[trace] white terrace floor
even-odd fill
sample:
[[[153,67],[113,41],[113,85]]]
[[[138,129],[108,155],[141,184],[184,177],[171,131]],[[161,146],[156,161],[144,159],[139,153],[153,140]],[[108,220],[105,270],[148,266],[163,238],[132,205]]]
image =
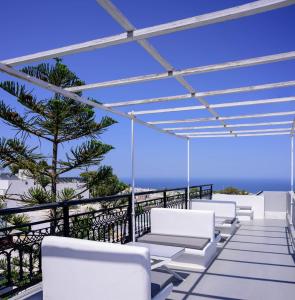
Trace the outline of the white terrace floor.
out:
[[[186,299],[251,299],[269,300],[273,299],[280,300],[295,299],[295,258],[288,239],[284,221],[280,220],[261,220],[263,221],[244,222],[233,237],[227,242],[217,257],[209,267],[203,272],[177,270],[182,276],[187,278],[181,283],[175,282],[176,285],[169,299],[173,300]]]

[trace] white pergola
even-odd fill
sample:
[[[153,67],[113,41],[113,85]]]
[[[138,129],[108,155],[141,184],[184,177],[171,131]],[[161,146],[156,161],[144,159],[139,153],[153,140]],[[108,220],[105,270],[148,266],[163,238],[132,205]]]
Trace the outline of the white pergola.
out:
[[[199,92],[186,80],[186,76],[253,66],[279,62],[295,59],[295,51],[280,53],[211,65],[199,66],[181,70],[176,70],[149,42],[149,38],[223,22],[265,12],[295,4],[295,0],[261,0],[238,6],[214,12],[140,29],[136,29],[117,7],[108,0],[97,0],[97,3],[103,7],[123,29],[122,33],[85,42],[0,61],[0,71],[48,90],[60,94],[78,101],[131,120],[132,192],[133,203],[132,214],[135,218],[134,199],[134,189],[135,185],[134,168],[134,122],[161,132],[187,141],[187,193],[189,201],[190,171],[190,139],[207,138],[250,137],[289,135],[291,142],[291,192],[293,189],[294,169],[293,165],[295,120],[271,121],[252,123],[228,124],[228,120],[236,120],[290,116],[295,116],[295,111],[280,111],[255,114],[223,116],[216,111],[217,108],[228,108],[290,102],[295,101],[295,96],[231,102],[213,104],[209,104],[206,98],[211,96],[260,91],[270,89],[290,87],[295,86],[295,80],[232,88],[223,90],[215,90]],[[20,65],[68,55],[117,45],[131,42],[136,42],[163,67],[164,72],[155,74],[149,74],[133,77],[124,78],[101,82],[96,82],[72,88],[63,89],[18,71],[15,67]],[[80,91],[140,83],[148,81],[162,80],[173,77],[185,90],[184,94],[161,97],[123,101],[99,104],[74,93]],[[156,119],[148,122],[138,117],[146,115],[161,115],[173,112],[195,111],[204,110],[209,112],[212,117],[168,120],[160,120]],[[181,103],[189,99],[196,99],[198,105],[145,110],[133,110],[128,113],[120,109],[121,107],[134,106],[139,106],[143,104],[177,101]],[[216,125],[196,126],[198,122],[216,122]],[[179,127],[173,127],[177,124],[187,124],[192,124]],[[247,127],[257,127],[257,129],[247,129]],[[277,128],[278,125],[285,125],[285,127]],[[167,124],[172,127],[161,127]]]

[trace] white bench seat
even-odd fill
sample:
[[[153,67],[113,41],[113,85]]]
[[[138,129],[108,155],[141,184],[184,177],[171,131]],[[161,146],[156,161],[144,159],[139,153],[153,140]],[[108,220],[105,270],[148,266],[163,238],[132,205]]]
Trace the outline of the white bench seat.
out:
[[[168,265],[174,267],[182,267],[196,269],[204,269],[212,260],[216,254],[216,247],[217,241],[215,235],[215,229],[214,224],[215,220],[213,211],[199,211],[179,209],[159,208],[153,208],[151,211],[151,234],[148,234],[139,239],[139,242],[145,242],[167,245],[179,246],[185,248],[184,253],[169,263]]]
[[[199,250],[203,250],[210,241],[210,239],[206,238],[191,237],[183,236],[170,235],[156,234],[148,233],[150,234],[147,234],[142,237],[138,238],[138,242],[155,244],[171,246],[177,247],[188,248]]]

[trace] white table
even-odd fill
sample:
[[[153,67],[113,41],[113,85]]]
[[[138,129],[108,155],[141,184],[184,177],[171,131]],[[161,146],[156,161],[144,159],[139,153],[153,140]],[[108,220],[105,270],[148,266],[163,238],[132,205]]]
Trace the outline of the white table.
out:
[[[175,272],[169,269],[166,265],[168,263],[174,259],[180,256],[185,250],[185,248],[179,247],[170,246],[154,244],[137,242],[131,242],[126,245],[141,247],[148,248],[150,253],[151,259],[151,268],[152,270],[160,267],[164,268],[171,274],[180,280],[183,280],[183,278]]]

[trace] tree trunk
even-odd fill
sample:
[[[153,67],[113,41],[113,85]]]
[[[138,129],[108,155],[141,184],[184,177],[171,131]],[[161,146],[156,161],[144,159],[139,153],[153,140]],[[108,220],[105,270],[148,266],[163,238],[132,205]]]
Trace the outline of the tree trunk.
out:
[[[58,148],[57,135],[55,135],[54,138],[53,146],[52,159],[52,170],[51,185],[51,189],[53,200],[55,203],[57,200],[57,160]],[[57,219],[56,221],[57,213],[56,208],[53,208],[52,210],[53,220],[50,231],[51,231],[51,234],[55,234],[57,225]]]
[[[52,162],[52,176],[51,181],[52,179],[52,184],[51,189],[54,202],[56,202],[57,198],[57,161],[58,147],[58,143],[56,139],[54,139],[53,145]]]

